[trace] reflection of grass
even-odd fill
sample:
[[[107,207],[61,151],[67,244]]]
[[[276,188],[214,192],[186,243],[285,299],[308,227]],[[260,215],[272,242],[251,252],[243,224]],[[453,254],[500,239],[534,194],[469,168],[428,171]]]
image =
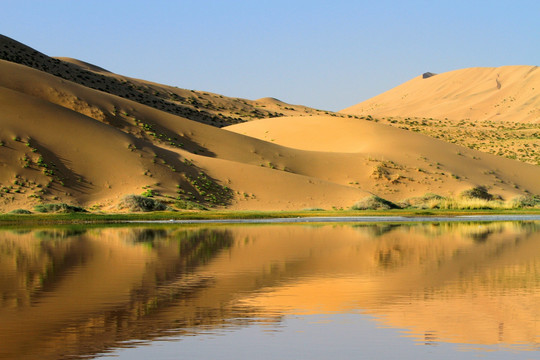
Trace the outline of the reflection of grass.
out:
[[[207,262],[217,254],[221,250],[229,248],[233,243],[233,237],[230,231],[213,229],[200,229],[195,231],[191,230],[182,231],[175,234],[176,239],[179,241],[180,253],[188,258],[188,265],[191,266],[203,264]]]
[[[69,237],[82,235],[87,231],[84,229],[45,229],[43,230],[39,230],[34,232],[34,237],[44,240],[52,240],[65,239]]]

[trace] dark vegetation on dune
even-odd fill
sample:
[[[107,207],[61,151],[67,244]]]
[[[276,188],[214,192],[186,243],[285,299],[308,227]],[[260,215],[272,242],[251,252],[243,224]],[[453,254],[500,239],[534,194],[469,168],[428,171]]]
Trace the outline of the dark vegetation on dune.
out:
[[[87,87],[115,95],[127,99],[179,116],[202,123],[218,127],[226,126],[242,122],[254,118],[263,118],[283,116],[283,113],[272,112],[255,106],[247,101],[240,99],[229,99],[234,101],[234,105],[216,107],[210,100],[219,100],[224,96],[194,91],[189,91],[189,96],[183,95],[186,91],[178,91],[174,88],[157,86],[125,77],[111,76],[107,73],[94,72],[72,63],[51,57],[7,37],[0,35],[0,59],[16,63],[36,69]]]

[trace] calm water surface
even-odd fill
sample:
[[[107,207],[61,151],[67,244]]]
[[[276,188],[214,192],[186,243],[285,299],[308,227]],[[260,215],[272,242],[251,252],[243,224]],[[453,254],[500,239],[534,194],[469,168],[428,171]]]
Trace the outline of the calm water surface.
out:
[[[0,359],[78,359],[82,358],[159,359],[343,359],[356,358],[385,359],[540,359],[540,222],[508,222],[470,223],[423,223],[403,225],[384,224],[270,225],[146,225],[142,227],[73,227],[0,229]]]

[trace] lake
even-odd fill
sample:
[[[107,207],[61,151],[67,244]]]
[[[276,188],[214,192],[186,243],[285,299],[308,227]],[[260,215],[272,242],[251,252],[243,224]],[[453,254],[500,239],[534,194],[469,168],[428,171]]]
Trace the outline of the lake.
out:
[[[0,229],[0,359],[344,359],[355,358],[378,359],[538,359],[540,355],[540,221],[503,222],[487,222],[272,224],[158,224],[99,226],[13,227]]]

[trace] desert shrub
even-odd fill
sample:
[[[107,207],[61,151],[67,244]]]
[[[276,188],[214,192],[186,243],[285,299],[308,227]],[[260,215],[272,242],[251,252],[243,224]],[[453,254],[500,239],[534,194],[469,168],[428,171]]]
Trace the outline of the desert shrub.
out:
[[[32,212],[28,210],[24,209],[15,209],[9,212],[12,214],[32,214]]]
[[[136,195],[125,195],[119,204],[119,208],[123,209],[127,209],[133,212],[139,212],[162,211],[167,210],[167,206],[157,200],[148,197]]]
[[[474,199],[493,200],[494,196],[488,192],[487,188],[484,186],[476,186],[476,187],[466,190],[461,193],[461,196],[465,198]]]
[[[53,203],[49,204],[43,204],[37,205],[33,208],[36,212],[45,213],[68,213],[87,212],[84,208],[76,206],[69,205],[64,203]]]
[[[152,197],[157,194],[151,189],[148,189],[141,194],[141,195],[145,197]]]
[[[503,202],[499,200],[488,200],[476,198],[466,198],[462,197],[460,198],[448,199],[444,199],[439,202],[436,208],[450,210],[462,210],[495,209],[504,209],[508,206]]]
[[[406,199],[397,204],[402,208],[409,208],[426,209],[430,209],[437,208],[440,202],[446,198],[437,194],[431,193],[427,193],[419,197],[414,197]]]
[[[351,210],[378,210],[397,209],[401,207],[385,199],[379,197],[375,195],[371,195],[361,200],[352,206]]]
[[[208,210],[207,208],[202,205],[198,203],[187,200],[177,200],[174,204],[176,208],[186,210]]]
[[[527,208],[540,207],[540,196],[538,195],[527,195],[523,196],[519,196],[514,198],[509,201],[509,205],[513,208]]]

